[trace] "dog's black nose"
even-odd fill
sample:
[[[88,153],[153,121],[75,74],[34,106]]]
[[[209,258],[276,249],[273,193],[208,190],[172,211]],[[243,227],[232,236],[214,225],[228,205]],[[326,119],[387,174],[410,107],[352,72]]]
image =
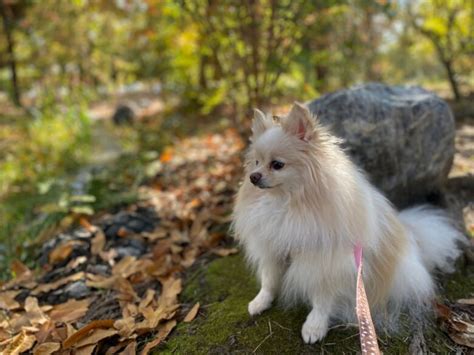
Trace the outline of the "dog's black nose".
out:
[[[252,183],[252,184],[256,185],[261,179],[262,178],[262,174],[260,173],[252,173],[250,176],[250,180]]]

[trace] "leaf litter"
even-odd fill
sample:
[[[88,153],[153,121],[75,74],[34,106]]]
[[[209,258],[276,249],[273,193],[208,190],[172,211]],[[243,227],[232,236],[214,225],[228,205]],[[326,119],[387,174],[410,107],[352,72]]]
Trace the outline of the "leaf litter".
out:
[[[0,354],[32,353],[37,354],[147,354],[167,338],[179,322],[192,322],[199,312],[200,304],[183,305],[178,302],[183,287],[182,274],[201,255],[227,256],[238,252],[226,237],[233,199],[240,175],[241,165],[240,155],[244,145],[236,132],[229,130],[223,133],[185,139],[165,149],[158,162],[154,162],[157,174],[140,187],[140,201],[114,214],[101,214],[94,217],[80,217],[78,228],[60,234],[42,245],[39,259],[41,270],[33,271],[17,260],[12,263],[12,279],[0,285]]]

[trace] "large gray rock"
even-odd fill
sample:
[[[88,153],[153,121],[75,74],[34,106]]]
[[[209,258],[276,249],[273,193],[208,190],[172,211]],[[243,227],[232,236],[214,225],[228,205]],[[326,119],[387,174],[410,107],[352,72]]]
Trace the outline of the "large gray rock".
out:
[[[366,171],[375,185],[385,192],[388,197],[398,206],[404,206],[412,203],[425,201],[439,194],[451,167],[454,155],[454,144],[455,128],[453,115],[447,103],[434,94],[419,87],[388,86],[372,83],[354,87],[326,95],[308,104],[310,111],[317,115],[322,123],[330,125],[333,133],[345,140],[345,146],[355,162]]]

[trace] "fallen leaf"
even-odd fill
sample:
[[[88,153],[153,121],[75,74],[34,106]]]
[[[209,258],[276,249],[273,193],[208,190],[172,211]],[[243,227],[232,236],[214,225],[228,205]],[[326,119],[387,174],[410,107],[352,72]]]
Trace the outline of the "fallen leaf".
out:
[[[474,305],[474,298],[470,298],[472,299],[461,299],[457,300],[457,303],[470,305]]]
[[[34,325],[41,325],[47,322],[49,319],[43,312],[39,307],[37,298],[31,296],[26,298],[24,307],[26,312],[27,317],[28,317],[31,324]]]
[[[2,351],[1,354],[19,354],[26,351],[30,350],[33,346],[36,340],[35,335],[28,335],[26,331],[22,329],[22,331],[11,339],[7,345]]]
[[[79,300],[72,299],[66,302],[61,304],[55,305],[49,314],[50,318],[55,321],[59,322],[68,323],[73,322],[79,319],[84,316],[87,312],[92,299],[88,297],[87,299]]]
[[[67,265],[66,268],[69,269],[74,269],[78,267],[80,265],[88,261],[86,256],[80,256],[76,258],[71,260]]]
[[[182,283],[181,279],[175,278],[170,278],[162,283],[162,292],[160,293],[158,303],[164,306],[169,306],[177,303],[177,296],[181,293],[182,289]]]
[[[216,248],[218,249],[214,249],[211,251],[212,253],[217,255],[223,257],[238,253],[240,251],[236,248]]]
[[[52,333],[55,329],[55,325],[53,321],[49,320],[40,326],[39,330],[35,334],[36,340],[37,338],[38,343],[43,343],[50,337]]]
[[[96,344],[102,340],[117,334],[117,330],[113,329],[94,329],[85,337],[79,341],[75,344],[74,345],[76,348],[80,348],[88,345],[95,344]]]
[[[100,289],[110,289],[114,288],[116,281],[118,278],[117,276],[113,276],[109,277],[98,275],[89,274],[88,276],[88,280],[86,280],[86,285],[89,287]]]
[[[133,267],[133,266],[137,260],[136,257],[132,256],[126,256],[120,260],[117,264],[113,266],[112,270],[112,274],[116,276],[128,277],[131,273],[130,272],[131,268],[133,270],[132,273],[136,270]]]
[[[193,265],[196,259],[200,252],[198,247],[194,246],[191,246],[193,247],[187,249],[183,254],[183,257],[181,261],[181,265],[186,268],[187,268]]]
[[[467,303],[454,303],[449,306],[441,304],[436,304],[438,316],[442,321],[443,329],[447,332],[449,336],[455,343],[472,348],[474,348],[474,320],[472,316],[474,313],[474,305]]]
[[[92,255],[99,255],[104,249],[106,243],[106,239],[105,235],[102,230],[98,229],[95,234],[91,241],[91,251]]]
[[[168,236],[168,232],[166,229],[160,228],[158,228],[153,231],[154,232],[149,233],[145,232],[144,234],[143,232],[143,236],[153,242],[157,240],[166,238]]]
[[[69,240],[60,244],[50,252],[49,257],[49,263],[52,264],[58,263],[63,261],[67,259],[71,254],[73,250],[74,246],[78,244],[78,241],[73,240]]]
[[[80,348],[77,348],[75,351],[75,355],[91,355],[97,345],[97,344],[93,343],[95,344],[90,344]]]
[[[61,346],[60,343],[51,342],[48,342],[37,345],[33,350],[33,355],[50,355],[59,350]]]
[[[78,343],[83,339],[88,337],[91,331],[97,329],[108,329],[112,328],[114,324],[114,320],[95,320],[86,325],[78,330],[73,334],[68,337],[63,343],[63,349],[67,349],[73,346]],[[112,329],[115,333],[116,333],[116,330]],[[85,343],[81,345],[86,345]]]
[[[155,290],[151,289],[147,289],[145,296],[140,302],[138,309],[140,310],[148,306],[154,299],[156,293]]]
[[[80,217],[79,220],[79,224],[87,230],[91,232],[94,232],[96,229],[96,227],[89,222],[85,217]]]
[[[120,350],[124,349],[125,348],[129,345],[131,341],[127,340],[125,341],[120,342],[116,345],[114,345],[110,347],[106,350],[105,355],[113,355],[121,353]]]
[[[31,274],[31,270],[24,264],[20,261],[16,259],[13,259],[11,263],[10,267],[15,276],[15,277],[19,277],[25,274]]]
[[[19,290],[16,290],[12,291],[5,291],[0,293],[0,308],[3,309],[8,310],[12,310],[16,309],[20,307],[20,305],[15,299],[15,298],[20,292]]]
[[[122,277],[118,277],[114,285],[114,289],[118,291],[120,293],[116,296],[119,300],[126,301],[130,302],[137,301],[139,298],[130,282],[126,279]]]
[[[187,314],[184,319],[184,320],[182,321],[187,323],[193,321],[196,316],[199,310],[200,304],[199,302],[195,304]]]
[[[135,329],[135,321],[134,317],[128,317],[115,321],[114,326],[114,327],[122,338],[127,338],[131,336],[134,333]]]
[[[161,343],[169,334],[174,328],[176,325],[176,320],[171,320],[166,323],[162,326],[160,328],[155,338],[151,341],[146,344],[141,353],[141,355],[147,355],[150,351]]]
[[[36,287],[31,293],[33,295],[37,295],[41,293],[48,292],[56,289],[60,287],[69,283],[83,279],[85,277],[85,273],[83,272],[79,272],[63,278],[51,283],[41,284]]]
[[[136,353],[136,349],[137,345],[136,341],[133,341],[129,343],[123,351],[118,354],[125,355],[135,355]]]

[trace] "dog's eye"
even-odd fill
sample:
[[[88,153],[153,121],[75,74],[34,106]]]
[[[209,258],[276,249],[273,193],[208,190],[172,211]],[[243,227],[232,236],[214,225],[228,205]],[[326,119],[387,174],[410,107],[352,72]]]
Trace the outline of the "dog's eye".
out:
[[[273,160],[270,164],[271,169],[278,170],[282,169],[283,168],[285,164],[282,162],[275,160]]]

